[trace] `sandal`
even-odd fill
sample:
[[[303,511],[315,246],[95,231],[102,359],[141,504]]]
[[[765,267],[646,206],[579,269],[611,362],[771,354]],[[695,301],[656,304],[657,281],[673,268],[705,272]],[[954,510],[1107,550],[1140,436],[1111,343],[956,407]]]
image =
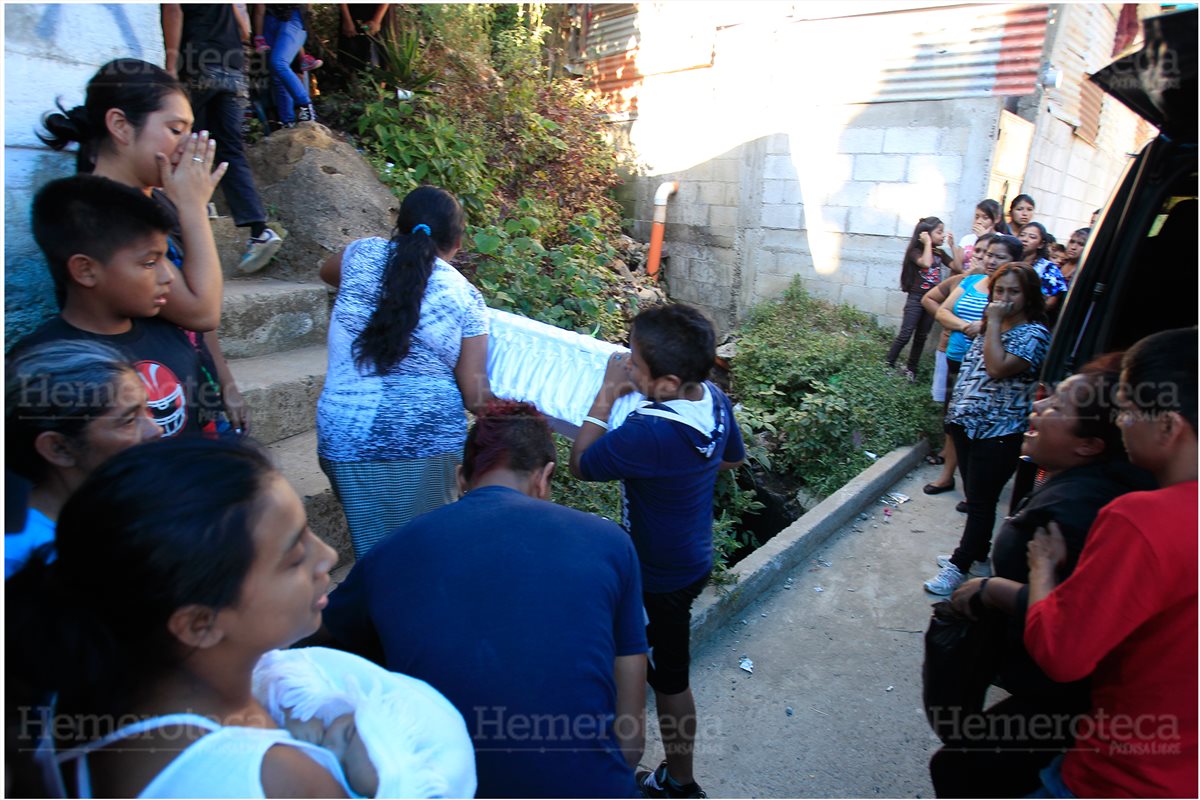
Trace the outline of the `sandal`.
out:
[[[945,461],[944,456],[937,454],[932,454],[932,453],[925,456],[924,460],[926,464],[937,466],[944,465]]]

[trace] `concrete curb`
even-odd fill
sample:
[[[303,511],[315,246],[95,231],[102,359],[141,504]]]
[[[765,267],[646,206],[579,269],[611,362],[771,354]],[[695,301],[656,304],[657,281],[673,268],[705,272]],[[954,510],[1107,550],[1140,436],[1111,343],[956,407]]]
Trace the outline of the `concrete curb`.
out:
[[[693,653],[790,571],[800,564],[832,535],[880,496],[906,473],[919,464],[922,457],[929,452],[928,442],[924,440],[911,447],[894,450],[879,460],[777,535],[731,570],[738,580],[725,595],[710,586],[698,597],[692,608],[691,647]]]

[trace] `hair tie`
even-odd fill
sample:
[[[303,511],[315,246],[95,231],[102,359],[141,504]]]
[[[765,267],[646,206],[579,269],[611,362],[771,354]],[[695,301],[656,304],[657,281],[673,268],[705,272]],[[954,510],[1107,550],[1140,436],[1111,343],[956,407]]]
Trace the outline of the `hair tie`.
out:
[[[411,234],[414,235],[419,231],[423,231],[427,235],[431,235],[431,230],[429,226],[424,224],[416,224],[412,229]]]

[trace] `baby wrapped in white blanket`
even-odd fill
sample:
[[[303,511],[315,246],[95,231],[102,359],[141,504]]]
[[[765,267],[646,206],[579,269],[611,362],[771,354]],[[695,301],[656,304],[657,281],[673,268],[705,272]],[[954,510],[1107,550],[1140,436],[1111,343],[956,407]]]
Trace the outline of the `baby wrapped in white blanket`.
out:
[[[474,797],[476,782],[473,746],[461,715],[445,697],[423,681],[387,670],[356,655],[327,648],[316,647],[268,652],[254,668],[253,693],[278,725],[287,729],[297,738],[331,749],[342,763],[350,788],[361,797],[418,798]]]

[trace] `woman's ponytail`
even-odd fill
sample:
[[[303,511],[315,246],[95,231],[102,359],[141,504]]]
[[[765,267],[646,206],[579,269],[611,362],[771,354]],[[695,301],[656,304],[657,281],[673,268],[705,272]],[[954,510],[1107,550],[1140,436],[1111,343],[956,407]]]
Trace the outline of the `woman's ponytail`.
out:
[[[89,118],[87,108],[81,105],[68,110],[61,105],[61,101],[56,101],[58,112],[49,112],[42,116],[42,130],[36,134],[43,143],[55,150],[62,150],[74,142],[80,145],[77,155],[77,172],[90,173],[94,167],[96,151],[96,138],[95,129]]]
[[[421,306],[426,288],[439,252],[447,252],[459,246],[465,223],[462,209],[453,195],[438,187],[424,186],[409,192],[402,204],[374,310],[367,324],[354,342],[352,353],[360,371],[383,375],[395,367],[410,351],[412,335],[419,323]]]

